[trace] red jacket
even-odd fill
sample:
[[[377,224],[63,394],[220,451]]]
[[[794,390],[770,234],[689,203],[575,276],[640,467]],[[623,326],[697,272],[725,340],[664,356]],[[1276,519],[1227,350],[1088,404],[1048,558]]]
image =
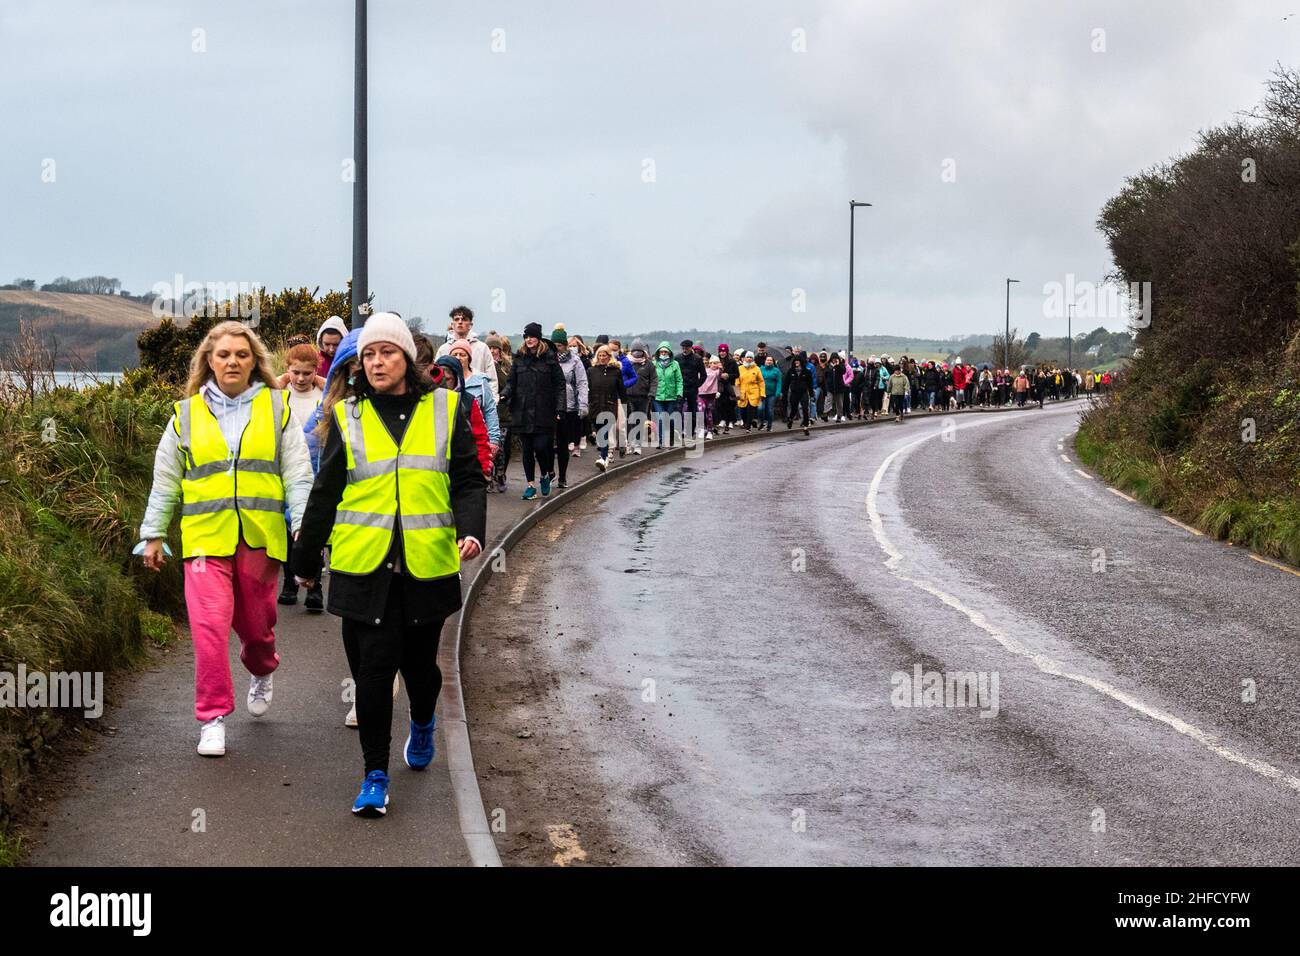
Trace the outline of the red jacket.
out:
[[[462,391],[458,392],[461,401],[469,400],[471,425],[475,439],[478,458],[485,475],[490,474],[492,466],[492,457],[488,433],[482,412],[473,396]],[[445,377],[442,368],[432,364],[427,371],[428,378],[438,387],[442,387]]]
[[[963,365],[954,366],[952,371],[954,388],[957,390],[963,390],[970,380],[970,367]]]
[[[461,400],[469,399],[471,406],[470,413],[472,429],[475,437],[479,460],[485,475],[490,474],[492,467],[492,458],[488,433],[483,415],[475,398],[467,393],[460,392]]]

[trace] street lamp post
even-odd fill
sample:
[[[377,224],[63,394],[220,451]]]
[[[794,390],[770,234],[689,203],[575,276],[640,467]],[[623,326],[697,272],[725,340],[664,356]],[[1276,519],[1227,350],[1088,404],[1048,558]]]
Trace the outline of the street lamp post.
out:
[[[354,165],[352,271],[352,304],[351,327],[355,329],[362,326],[368,313],[368,284],[367,135],[367,0],[355,0],[354,107]]]
[[[1072,369],[1072,317],[1073,305],[1068,305],[1067,332],[1067,351],[1068,349],[1067,367]]]
[[[1010,346],[1009,329],[1009,288],[1011,283],[1019,283],[1019,280],[1008,278],[1006,280],[1006,322],[1004,336],[1004,368],[1009,369],[1010,364],[1009,359]]]
[[[854,216],[856,208],[861,206],[866,207],[872,204],[850,200],[851,217],[850,240],[850,277],[849,300],[848,331],[848,353],[852,354],[854,346],[854,330],[853,325],[854,303]]]

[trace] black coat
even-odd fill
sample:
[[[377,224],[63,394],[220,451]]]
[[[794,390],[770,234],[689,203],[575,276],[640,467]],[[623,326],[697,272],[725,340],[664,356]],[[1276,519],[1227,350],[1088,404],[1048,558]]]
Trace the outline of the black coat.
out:
[[[812,374],[806,366],[792,366],[784,377],[782,393],[790,399],[794,399],[812,391],[813,383]]]
[[[401,554],[400,533],[394,533],[388,556],[367,576],[331,572],[327,606],[331,614],[371,624],[383,619],[388,603],[388,595],[394,574],[401,574],[402,602],[407,624],[429,623],[443,618],[461,607],[460,575],[425,581],[392,570]],[[292,546],[292,572],[305,580],[319,577],[322,565],[321,553],[333,528],[336,512],[346,485],[346,455],[336,421],[331,414],[328,434],[320,456],[319,469],[307,504],[299,538]],[[449,472],[451,504],[458,538],[475,537],[486,550],[486,483],[477,453],[477,444],[470,422],[469,402],[459,401],[451,443]],[[400,442],[419,396],[409,394],[398,396],[374,396],[370,401],[395,441]]]
[[[703,361],[692,349],[683,351],[675,357],[681,371],[683,383],[683,391],[685,396],[693,396],[698,394],[698,390],[706,377]]]
[[[593,421],[602,413],[617,414],[618,403],[625,397],[625,390],[622,381],[622,369],[617,363],[607,363],[603,365],[593,365],[588,371],[589,402],[588,400],[589,413]]]
[[[512,432],[526,434],[556,430],[558,412],[567,405],[565,376],[553,349],[548,346],[537,356],[522,348],[514,355],[505,389],[500,398],[510,410]]]

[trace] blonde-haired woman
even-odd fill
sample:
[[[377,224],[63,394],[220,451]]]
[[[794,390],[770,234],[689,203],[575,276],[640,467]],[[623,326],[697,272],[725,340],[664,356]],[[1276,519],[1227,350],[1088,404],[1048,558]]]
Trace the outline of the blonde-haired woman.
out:
[[[294,532],[298,531],[313,480],[312,466],[301,427],[294,425],[286,393],[277,388],[266,347],[254,331],[235,320],[214,325],[193,357],[183,400],[175,404],[175,414],[165,427],[155,457],[153,484],[141,529],[145,566],[157,572],[164,563],[163,542],[178,502],[181,506],[181,538],[186,602],[195,656],[195,715],[201,724],[198,754],[217,758],[225,753],[224,718],[235,710],[228,646],[232,625],[241,642],[241,660],[252,676],[246,702],[253,716],[265,715],[272,698],[272,675],[280,660],[275,648],[276,588],[289,541],[284,516],[287,502]]]

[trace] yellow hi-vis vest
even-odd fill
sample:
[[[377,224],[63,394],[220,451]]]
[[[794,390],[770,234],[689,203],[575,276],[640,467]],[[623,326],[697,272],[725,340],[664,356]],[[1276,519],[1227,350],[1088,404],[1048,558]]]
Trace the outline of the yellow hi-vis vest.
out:
[[[398,447],[370,400],[350,398],[335,405],[334,413],[346,453],[347,481],[330,538],[330,571],[361,576],[373,572],[389,553],[395,531],[400,528],[404,566],[412,577],[427,580],[459,574],[461,564],[450,498],[449,457],[459,394],[440,387],[420,397]]]
[[[175,404],[174,422],[183,463],[181,528],[183,557],[234,555],[241,536],[250,548],[266,549],[269,557],[282,562],[287,558],[287,538],[284,514],[285,500],[280,461],[283,432],[290,420],[290,410],[283,390],[264,388],[251,400],[251,415],[233,460],[217,419],[200,394]]]

